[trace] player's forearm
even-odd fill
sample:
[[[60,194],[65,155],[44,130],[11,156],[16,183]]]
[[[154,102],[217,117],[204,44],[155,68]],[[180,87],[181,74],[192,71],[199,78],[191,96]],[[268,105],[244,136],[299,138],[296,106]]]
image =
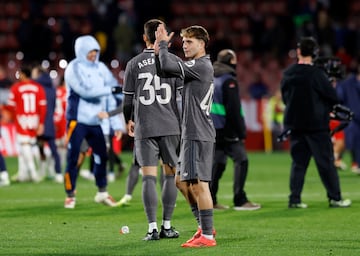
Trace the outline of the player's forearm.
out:
[[[178,77],[182,77],[184,72],[183,71],[177,60],[170,55],[168,51],[167,41],[161,41],[159,44],[159,49],[160,47],[159,54],[159,58],[160,66],[161,70],[165,72],[165,73],[169,73],[173,75]]]
[[[132,118],[132,112],[133,106],[132,101],[132,96],[128,95],[125,95],[124,99],[123,110],[124,115],[126,123],[128,123]]]
[[[113,110],[108,112],[109,117],[110,117],[114,116],[123,112],[123,106],[122,104]]]

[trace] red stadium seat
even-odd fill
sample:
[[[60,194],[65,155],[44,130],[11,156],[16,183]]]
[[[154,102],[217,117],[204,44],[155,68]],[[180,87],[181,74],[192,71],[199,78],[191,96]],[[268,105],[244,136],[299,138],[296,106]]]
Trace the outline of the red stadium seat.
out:
[[[196,17],[204,15],[206,11],[205,6],[205,4],[196,2],[191,3],[188,7],[188,10],[187,10],[189,14],[196,16]]]
[[[7,19],[5,18],[1,18],[0,21],[0,32],[5,33],[3,32],[8,32],[9,28]]]
[[[231,22],[230,22],[232,30],[235,32],[243,31],[247,31],[249,30],[249,26],[248,19],[246,17],[242,16],[240,16],[232,18]]]
[[[3,9],[2,12],[4,11],[5,15],[6,13],[6,16],[19,16],[21,11],[21,3],[19,2],[7,2],[5,6],[5,12]]]
[[[187,14],[187,9],[188,9],[186,4],[182,3],[174,3],[171,8],[172,10],[172,14],[173,12],[174,16],[177,16],[177,18],[182,17]]]
[[[221,9],[219,5],[220,5],[220,4],[216,2],[212,2],[208,4],[206,4],[205,9],[207,15],[210,16],[215,16],[221,14]]]
[[[249,1],[247,2],[242,2],[238,4],[237,11],[239,14],[248,15],[253,8],[253,2]]]
[[[221,7],[223,12],[223,14],[228,15],[235,15],[239,13],[237,13],[238,9],[238,3],[236,2],[230,2],[226,3],[226,2],[224,3],[219,3],[219,7]]]

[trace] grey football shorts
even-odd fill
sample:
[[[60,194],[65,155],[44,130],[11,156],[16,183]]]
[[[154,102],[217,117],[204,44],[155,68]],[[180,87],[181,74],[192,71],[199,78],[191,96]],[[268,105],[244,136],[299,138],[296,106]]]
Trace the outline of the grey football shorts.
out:
[[[164,164],[167,164],[172,167],[176,167],[178,160],[178,156],[180,140],[180,135],[173,135],[171,136],[165,136],[148,138],[137,140],[135,140],[135,151],[136,159],[140,166],[158,166],[159,160],[160,158]]]
[[[182,140],[181,143],[180,153],[179,160],[180,180],[183,181],[197,180],[198,179],[202,181],[211,181],[212,173],[212,166],[214,154],[214,143],[206,141]]]

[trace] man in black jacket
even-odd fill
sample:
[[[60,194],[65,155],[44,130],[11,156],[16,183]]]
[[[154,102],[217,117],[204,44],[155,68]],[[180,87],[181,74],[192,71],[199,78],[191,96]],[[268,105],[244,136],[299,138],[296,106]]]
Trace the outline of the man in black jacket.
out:
[[[248,160],[246,150],[244,145],[244,141],[246,137],[246,129],[244,119],[242,113],[238,85],[236,78],[236,69],[237,57],[233,50],[225,49],[218,53],[217,59],[214,63],[214,95],[211,114],[216,130],[216,139],[215,154],[212,171],[212,180],[210,184],[210,188],[215,209],[227,209],[229,206],[218,204],[216,195],[218,190],[219,181],[226,167],[227,156],[230,156],[234,162],[234,186],[233,184],[234,196],[233,201],[235,210],[257,210],[261,205],[250,202],[247,198],[244,188],[248,170]]]
[[[313,156],[321,179],[327,192],[330,207],[347,207],[351,205],[351,200],[342,200],[338,174],[334,162],[333,149],[329,129],[329,123],[330,119],[329,114],[332,108],[338,101],[335,89],[331,85],[325,72],[321,69],[313,65],[313,60],[317,57],[318,51],[318,46],[316,41],[311,37],[304,37],[298,44],[297,53],[298,59],[297,63],[291,66],[284,72],[281,87],[282,97],[286,106],[284,120],[284,127],[291,131],[290,136],[291,141],[290,148],[292,160],[290,180],[290,193],[288,205],[289,208],[307,208],[306,204],[301,201],[301,194],[304,183],[306,171],[312,156]]]

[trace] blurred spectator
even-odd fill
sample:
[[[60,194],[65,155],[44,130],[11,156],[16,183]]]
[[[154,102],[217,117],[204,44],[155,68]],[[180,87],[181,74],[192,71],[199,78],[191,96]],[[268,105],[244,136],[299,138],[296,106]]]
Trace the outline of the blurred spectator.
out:
[[[118,7],[117,1],[113,0],[102,1],[98,0],[92,0],[93,8],[89,15],[90,21],[93,29],[92,33],[100,44],[101,52],[101,57],[104,62],[110,62],[115,55],[115,45],[113,36],[113,32],[115,27],[118,23],[118,17],[120,13],[120,9]],[[126,37],[128,35],[122,35]]]
[[[249,93],[252,98],[257,100],[262,98],[268,94],[268,86],[263,82],[262,77],[260,72],[256,72],[254,75],[254,79],[252,83],[250,84],[249,89]]]
[[[124,67],[126,65],[127,61],[131,59],[134,53],[133,51],[133,47],[135,39],[135,34],[134,29],[132,26],[126,13],[124,13],[119,16],[118,23],[114,29],[114,33],[113,34],[115,42],[116,50],[116,57]]]
[[[31,71],[30,67],[22,66],[17,73],[18,81],[12,85],[10,93],[7,108],[15,115],[15,126],[17,135],[16,137],[19,149],[18,158],[18,172],[13,179],[20,182],[28,181],[29,179],[35,182],[42,181],[36,169],[35,160],[35,151],[33,147],[36,144],[37,136],[43,135],[46,112],[46,97],[45,92],[41,85],[31,79]]]
[[[96,203],[101,203],[113,207],[117,204],[107,191],[106,167],[107,157],[106,146],[104,136],[100,125],[100,121],[96,115],[104,106],[102,100],[105,96],[111,99],[110,94],[115,91],[113,87],[118,87],[118,82],[104,63],[99,61],[100,53],[100,45],[94,37],[89,35],[77,37],[74,47],[76,58],[72,60],[66,68],[64,76],[67,89],[67,108],[66,112],[68,141],[67,164],[64,177],[65,191],[67,196],[64,203],[64,207],[70,209],[75,208],[76,201],[75,197],[78,174],[78,162],[81,149],[81,143],[85,139],[91,147],[95,156],[94,167],[95,178],[98,191],[94,199]],[[117,103],[113,99],[113,107]]]
[[[354,160],[357,165],[360,166],[360,103],[359,105],[360,99],[360,57],[357,64],[357,69],[355,73],[350,75],[348,78],[338,83],[337,88],[338,96],[342,103],[344,105],[351,109],[354,113],[353,119],[345,130],[345,143],[347,148],[353,152],[354,156]],[[351,170],[354,171],[353,172],[360,175],[360,169],[358,167]]]
[[[341,46],[342,47],[339,47],[335,55],[337,57],[342,61],[340,62],[344,64],[342,65],[345,65],[346,69],[350,69],[349,68],[351,64],[352,58],[347,52],[345,47]]]
[[[10,180],[6,165],[4,158],[1,151],[2,149],[0,144],[0,187],[5,186],[9,186],[10,184]],[[0,139],[1,137],[1,122],[0,124]],[[1,111],[0,113],[0,121],[1,119]]]
[[[0,187],[7,186],[8,186],[10,185],[10,181],[8,172],[6,166],[4,158],[0,150]]]
[[[214,99],[211,111],[211,116],[213,120],[216,131],[216,138],[214,159],[212,167],[212,179],[210,183],[210,190],[214,209],[226,209],[230,207],[219,204],[216,197],[219,187],[219,182],[226,168],[227,158],[230,157],[233,161],[234,176],[233,183],[233,196],[234,210],[242,211],[243,210],[256,210],[262,207],[258,204],[251,202],[248,198],[244,188],[245,186],[249,163],[245,147],[246,131],[245,121],[242,112],[241,102],[239,96],[239,85],[236,76],[237,57],[234,51],[230,49],[222,49],[218,54],[214,66]]]
[[[272,145],[274,150],[278,150],[283,149],[283,144],[276,141],[277,137],[283,132],[283,126],[284,112],[285,106],[282,100],[281,93],[280,89],[278,89],[273,96],[269,99],[266,111],[266,120],[272,132]]]
[[[155,0],[151,1],[145,0],[133,0],[134,4],[134,9],[137,15],[136,31],[136,35],[138,35],[137,42],[144,42],[142,37],[143,33],[143,25],[147,21],[154,18],[160,19],[166,22],[173,19],[171,9],[171,5],[174,0]]]
[[[216,34],[214,38],[210,41],[208,48],[209,48],[209,52],[212,63],[213,62],[216,60],[219,52],[224,49],[233,49],[233,46],[231,41],[226,35],[224,32],[224,30],[219,29]]]
[[[255,52],[260,52],[262,51],[261,46],[261,39],[262,33],[264,29],[264,16],[261,12],[257,11],[257,10],[254,3],[252,3],[248,16],[250,26],[249,31],[251,33],[253,40],[252,50]]]
[[[75,57],[73,50],[73,48],[74,42],[76,37],[79,36],[70,24],[68,19],[66,18],[62,18],[58,21],[60,25],[60,34],[62,38],[62,42],[61,47],[65,59],[69,61]]]
[[[327,11],[324,7],[317,12],[316,31],[316,36],[318,40],[319,46],[322,50],[323,55],[326,56],[332,56],[335,48],[335,31],[333,27],[333,23],[332,23]]]
[[[279,24],[276,17],[272,15],[269,15],[265,17],[264,28],[261,35],[260,40],[260,48],[262,52],[266,52],[271,54],[274,57],[279,57],[282,55],[286,45],[286,41],[287,39],[282,26],[279,26]]]
[[[63,183],[63,178],[61,168],[60,158],[55,141],[55,135],[54,114],[56,102],[56,90],[53,85],[49,73],[44,69],[40,66],[36,66],[32,69],[31,78],[37,82],[42,86],[45,91],[47,105],[46,112],[46,116],[44,126],[44,132],[37,139],[37,143],[39,147],[40,156],[40,160],[39,171],[40,177],[45,177],[46,173],[46,169],[48,172],[48,176],[58,183]],[[46,155],[45,149],[47,145],[50,150],[52,158]],[[55,165],[50,167],[51,164]]]
[[[11,84],[12,86],[12,81],[8,78],[7,73],[4,67],[0,65],[0,105],[6,104],[10,90]]]
[[[53,42],[53,35],[51,30],[46,23],[46,18],[40,13],[32,14],[28,12],[24,12],[22,17],[21,22],[17,31],[17,39],[19,44],[20,50],[24,53],[24,58],[23,60],[25,63],[40,62],[45,59],[49,58],[49,54],[52,48]]]
[[[65,166],[67,148],[66,150],[66,117],[65,115],[66,111],[67,99],[66,88],[64,78],[63,76],[60,81],[60,82],[56,88],[56,104],[54,113],[55,135],[55,141],[60,157],[61,168]]]

